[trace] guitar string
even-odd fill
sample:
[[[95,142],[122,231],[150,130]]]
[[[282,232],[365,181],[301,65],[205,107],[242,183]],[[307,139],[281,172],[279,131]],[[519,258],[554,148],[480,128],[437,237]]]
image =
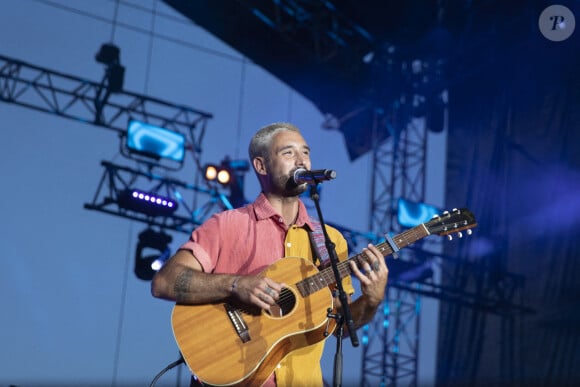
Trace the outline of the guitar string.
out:
[[[330,268],[325,268],[316,274],[295,284],[296,288],[300,283],[305,284],[307,293],[305,296],[310,295],[313,291],[317,291],[335,282],[334,273],[331,273]],[[401,233],[394,238],[400,242],[397,243],[398,247],[403,247],[409,245],[422,238],[429,235],[419,231],[423,225],[418,226]],[[362,259],[363,253],[359,253],[348,259],[349,260],[338,262],[339,273],[346,275],[351,272],[348,262],[352,260],[360,261]],[[287,295],[282,295],[278,302],[282,306],[287,306],[295,297],[289,289]],[[393,253],[393,248],[386,243],[381,243],[376,246],[384,256]],[[433,223],[437,223],[441,219],[436,219],[426,224],[430,227],[433,228]],[[314,280],[319,277],[321,277],[325,280],[321,282]],[[308,278],[309,282],[306,281]]]
[[[299,288],[299,284],[304,284],[304,290],[308,293],[303,296],[308,296],[314,292],[322,289],[335,282],[334,273],[327,267],[316,274],[295,284],[293,288]],[[417,233],[419,226],[405,231],[396,236],[396,240],[406,242],[402,245],[408,245],[424,236]],[[294,303],[296,298],[292,290],[285,288],[286,292],[283,291],[277,303],[283,310],[287,310],[286,308]],[[348,263],[352,260],[359,262],[362,260],[364,253],[359,253],[344,261],[338,263],[339,274],[346,275],[352,272]],[[386,256],[394,251],[387,243],[383,242],[375,246],[382,252]],[[316,278],[322,278],[324,281],[317,281]],[[242,308],[241,310],[249,311],[248,308]]]
[[[334,273],[327,267],[316,274],[295,284],[293,288],[300,289],[301,284],[307,296],[335,282]],[[421,227],[427,227],[432,228],[434,224],[440,222],[440,217],[431,221],[405,231],[395,236],[395,238],[399,243],[395,242],[399,248],[407,246],[424,237],[429,235],[429,233],[425,234]],[[287,310],[288,306],[295,303],[296,297],[293,290],[286,288],[285,292],[283,291],[277,303],[283,310]],[[338,267],[339,272],[342,278],[352,272],[349,265],[350,260],[355,260],[360,263],[363,257],[364,253],[359,253],[344,261],[339,262]],[[375,246],[386,256],[394,252],[391,246],[388,243],[384,242]],[[465,225],[470,224],[466,220]],[[323,278],[319,282],[317,278]]]

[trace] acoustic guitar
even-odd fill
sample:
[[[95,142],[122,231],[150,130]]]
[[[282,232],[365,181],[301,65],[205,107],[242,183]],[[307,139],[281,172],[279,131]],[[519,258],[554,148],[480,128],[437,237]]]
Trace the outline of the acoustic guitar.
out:
[[[232,302],[197,305],[175,305],[172,314],[172,326],[175,338],[184,360],[194,375],[205,384],[220,386],[240,385],[259,386],[265,382],[285,356],[294,350],[325,340],[335,327],[335,319],[327,317],[333,306],[333,297],[329,286],[336,282],[332,267],[319,270],[311,261],[297,257],[285,257],[268,266],[261,274],[278,282],[286,283],[288,287],[282,290],[277,304],[269,312]],[[454,233],[469,230],[476,226],[475,216],[467,209],[460,209],[435,217],[430,221],[405,231],[375,246],[386,256],[429,235],[449,236]],[[354,260],[362,262],[364,258],[362,252],[338,264],[341,279],[352,273],[348,261]]]

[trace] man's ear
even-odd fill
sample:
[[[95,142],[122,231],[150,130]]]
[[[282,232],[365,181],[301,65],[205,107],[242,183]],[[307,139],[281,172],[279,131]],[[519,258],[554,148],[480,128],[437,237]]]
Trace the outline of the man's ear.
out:
[[[267,173],[267,171],[264,158],[262,157],[255,157],[253,160],[253,165],[256,172],[261,175],[266,175]]]

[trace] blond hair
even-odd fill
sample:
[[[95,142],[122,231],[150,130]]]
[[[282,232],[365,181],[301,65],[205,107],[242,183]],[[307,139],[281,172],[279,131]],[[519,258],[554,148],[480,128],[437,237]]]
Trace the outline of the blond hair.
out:
[[[258,157],[268,158],[268,151],[273,138],[278,132],[286,130],[300,133],[300,130],[295,126],[289,123],[283,122],[276,122],[278,123],[273,123],[259,129],[252,138],[249,145],[249,157],[251,161]]]

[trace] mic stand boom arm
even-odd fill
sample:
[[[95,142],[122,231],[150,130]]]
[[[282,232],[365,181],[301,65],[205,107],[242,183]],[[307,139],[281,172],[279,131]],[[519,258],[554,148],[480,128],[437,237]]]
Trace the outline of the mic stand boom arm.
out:
[[[341,308],[342,316],[340,313],[334,314],[329,311],[328,317],[336,319],[338,323],[337,334],[337,352],[335,356],[334,386],[340,386],[342,373],[342,355],[341,351],[342,347],[341,343],[343,330],[342,323],[346,322],[348,331],[353,347],[358,347],[359,342],[348,302],[348,299],[343,287],[340,273],[338,267],[339,260],[335,249],[335,245],[328,235],[320,207],[319,200],[319,195],[317,187],[318,184],[310,185],[310,197],[314,202],[325,240],[325,245],[329,255],[332,269],[336,280],[336,284],[338,292],[338,296],[341,303]]]

